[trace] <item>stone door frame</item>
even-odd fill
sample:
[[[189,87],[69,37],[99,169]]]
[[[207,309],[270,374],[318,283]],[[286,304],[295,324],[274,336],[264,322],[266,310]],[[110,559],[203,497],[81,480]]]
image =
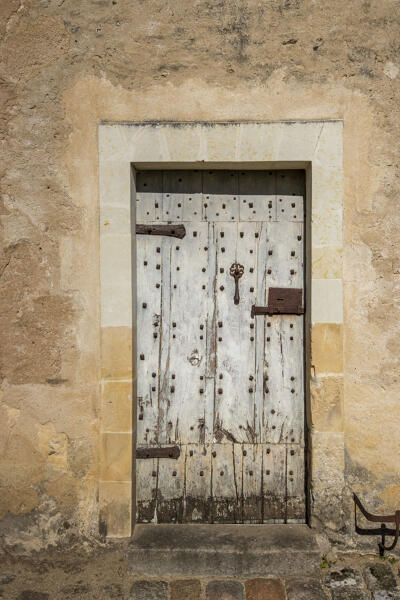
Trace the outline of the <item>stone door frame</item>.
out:
[[[136,406],[135,397],[135,257],[135,168],[163,169],[174,168],[280,169],[301,168],[306,170],[306,202],[305,247],[306,267],[305,380],[308,462],[307,487],[309,524],[323,523],[330,518],[324,506],[333,493],[338,501],[344,488],[343,379],[342,215],[343,209],[343,122],[338,120],[313,121],[182,123],[175,122],[103,123],[99,124],[100,252],[101,353],[101,434],[99,497],[101,532],[110,537],[130,537],[134,526],[135,496],[135,467],[134,462]]]

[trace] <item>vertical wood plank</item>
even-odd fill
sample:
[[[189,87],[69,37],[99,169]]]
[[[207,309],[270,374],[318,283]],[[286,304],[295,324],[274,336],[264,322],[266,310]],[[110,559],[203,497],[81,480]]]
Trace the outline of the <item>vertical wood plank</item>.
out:
[[[161,266],[159,270],[156,265],[161,264],[161,252],[156,251],[160,248],[160,240],[152,236],[138,235],[136,253],[137,281],[137,355],[136,359],[137,373],[137,400],[138,404],[137,445],[149,445],[158,443],[158,420],[159,366],[158,362],[160,339],[161,305]]]
[[[170,361],[172,338],[171,327],[172,329],[171,316],[171,255],[173,250],[174,238],[160,236],[161,260],[161,308],[160,331],[160,341],[158,359],[158,440],[159,444],[167,444],[172,433],[173,423],[169,424],[168,415],[168,411],[170,403]]]
[[[203,283],[201,287],[206,286],[207,293],[205,323],[206,321],[206,351],[204,377],[205,377],[204,396],[205,422],[205,442],[210,444],[213,440],[214,416],[215,395],[216,389],[216,351],[217,329],[216,297],[217,281],[217,242],[216,238],[217,234],[214,223],[207,223],[208,231],[208,264],[207,271],[208,279],[207,284]]]
[[[241,221],[250,221],[267,222],[276,220],[276,171],[240,171],[238,175],[240,218]]]
[[[185,476],[185,491],[184,514],[184,522],[191,523],[199,523],[211,522],[212,514],[211,485],[211,445],[189,444],[186,447]]]
[[[264,360],[266,337],[266,318],[255,318],[250,320],[250,327],[255,336],[255,387],[257,416],[258,434],[258,441],[264,440],[264,424],[265,396],[264,389],[267,385],[268,374]],[[267,302],[266,295],[266,264],[268,232],[268,225],[265,223],[260,223],[257,228],[259,235],[256,246],[257,255],[256,274],[256,293],[255,304],[265,306]]]
[[[136,521],[142,523],[152,523],[157,522],[157,515],[156,510],[158,483],[158,459],[136,459]]]
[[[257,225],[250,223],[225,223],[216,225],[217,237],[217,289],[216,293],[217,315],[217,369],[214,435],[219,443],[224,439],[239,442],[256,442],[260,427],[257,418],[262,408],[256,406],[255,375],[255,335],[251,325],[255,322],[251,318],[251,307],[255,300],[257,279],[255,253]],[[234,305],[235,281],[229,272],[231,265],[236,262],[244,266],[244,273],[239,282],[240,301],[238,305]]]
[[[184,175],[186,183],[183,201],[183,220],[186,222],[191,222],[195,223],[202,220],[202,172],[197,170],[192,170],[190,171],[180,171],[186,175]]]
[[[303,231],[303,224],[288,222],[276,222],[274,223],[269,223],[267,227],[268,232],[267,239],[266,270],[266,282],[267,288],[272,287],[288,287],[303,288],[303,247],[302,243]]]
[[[242,460],[240,446],[241,445],[230,443],[212,445],[212,520],[216,523],[232,523],[241,522],[242,518],[242,514],[241,497],[242,493],[241,466]]]
[[[278,171],[276,174],[277,213],[277,220],[281,222],[289,221],[296,222],[302,222],[304,218],[305,179],[304,175],[304,171],[295,170],[293,171]]]
[[[136,222],[139,223],[151,221],[160,221],[160,208],[162,205],[162,171],[138,171],[136,174]]]
[[[243,444],[242,449],[242,456],[243,463],[242,467],[243,487],[243,523],[262,523],[262,517],[263,491],[262,489],[263,461],[263,446],[260,444]]]
[[[297,444],[289,444],[287,447],[287,523],[300,523],[305,522],[305,463],[304,446]]]
[[[263,519],[264,523],[280,523],[285,522],[286,516],[286,445],[282,444],[262,444],[263,462]]]
[[[183,204],[186,188],[186,177],[184,177],[180,171],[163,171],[163,221],[180,222],[183,220]]]
[[[159,464],[158,475],[159,483],[156,508],[157,523],[182,523],[183,521],[185,486],[185,469],[186,449],[183,445],[181,453],[178,459],[159,459]]]
[[[304,425],[303,379],[302,352],[302,317],[287,315],[268,317],[265,356],[266,371],[268,379],[264,391],[265,395],[264,408],[264,441],[272,443],[302,442]]]
[[[238,179],[236,171],[216,170],[205,170],[203,173],[203,216],[208,221],[239,221],[239,216]]]
[[[170,267],[170,309],[169,314],[170,330],[168,358],[168,383],[166,387],[165,417],[164,424],[166,428],[162,433],[161,438],[164,443],[205,443],[205,391],[205,381],[207,361],[206,355],[208,287],[209,277],[207,272],[209,259],[208,236],[208,223],[198,222],[186,224],[186,235],[184,240],[171,240]]]

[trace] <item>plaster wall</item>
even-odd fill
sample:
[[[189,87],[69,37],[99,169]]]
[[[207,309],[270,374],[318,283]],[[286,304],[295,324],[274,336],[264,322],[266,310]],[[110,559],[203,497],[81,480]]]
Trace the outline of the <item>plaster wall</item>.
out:
[[[341,461],[345,496],[338,506],[331,493],[317,523],[337,544],[359,544],[352,532],[350,491],[357,491],[372,511],[392,511],[400,501],[398,423],[400,419],[399,343],[399,171],[399,7],[393,0],[317,3],[311,0],[246,1],[241,3],[107,0],[97,1],[13,0],[0,6],[1,59],[0,130],[3,157],[0,169],[1,203],[0,322],[2,342],[0,349],[1,470],[0,533],[5,547],[25,551],[85,538],[90,542],[98,537],[100,456],[100,297],[98,123],[108,121],[343,120],[344,182],[343,256],[313,253],[313,272],[335,280],[343,258],[344,331],[321,330],[318,359],[312,367],[315,444],[327,434],[331,443],[319,473],[336,485],[329,473]],[[343,362],[328,370],[343,343]],[[344,454],[337,456],[337,436],[344,436]],[[125,369],[123,357],[114,353],[120,369]]]

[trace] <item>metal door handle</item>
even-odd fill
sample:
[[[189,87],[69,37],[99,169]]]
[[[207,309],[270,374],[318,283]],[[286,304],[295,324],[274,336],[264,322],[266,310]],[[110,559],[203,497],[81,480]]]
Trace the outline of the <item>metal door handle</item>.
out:
[[[233,263],[230,268],[230,274],[235,280],[235,284],[234,305],[238,305],[240,301],[239,290],[239,280],[242,276],[244,272],[244,267],[238,263]]]

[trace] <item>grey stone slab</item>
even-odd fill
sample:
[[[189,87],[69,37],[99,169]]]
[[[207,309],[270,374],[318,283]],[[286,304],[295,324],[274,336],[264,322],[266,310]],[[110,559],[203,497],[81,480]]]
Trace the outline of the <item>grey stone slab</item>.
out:
[[[270,524],[266,525],[242,525],[230,524],[226,525],[218,524],[206,525],[200,524],[175,525],[163,524],[140,524],[135,526],[131,547],[151,548],[170,549],[177,546],[182,549],[192,550],[197,547],[207,550],[211,548],[218,549],[225,551],[242,549],[246,550],[251,549],[256,552],[262,552],[288,550],[302,552],[311,548],[318,550],[315,535],[307,525],[293,525],[289,524],[279,525]]]
[[[363,582],[362,577],[360,572],[354,569],[347,567],[333,569],[324,575],[324,585],[330,588],[350,586],[357,587],[362,587]]]
[[[130,596],[130,600],[167,600],[168,596],[168,584],[163,581],[156,581],[140,580],[134,582],[131,589]]]
[[[318,575],[319,569],[320,555],[314,535],[306,525],[159,525],[140,525],[136,526],[133,538],[128,548],[127,567],[129,573],[151,576],[181,575],[188,576],[219,576],[222,572],[225,576],[246,578],[270,576],[274,577]]]
[[[274,578],[255,578],[253,579],[249,579],[245,581],[245,592],[246,600],[287,600],[284,581],[283,580]]]
[[[201,582],[196,579],[181,579],[170,582],[169,586],[170,590],[170,600],[201,600],[202,596]]]
[[[285,580],[286,588],[287,600],[326,600],[327,597],[318,578],[302,577],[301,578],[289,579]]]
[[[390,565],[383,563],[375,563],[367,566],[365,570],[365,577],[368,588],[373,591],[388,590],[397,591],[397,584],[396,579]]]
[[[363,590],[359,588],[348,586],[343,587],[332,588],[332,600],[369,600],[369,595]]]
[[[243,586],[240,582],[234,581],[212,581],[207,584],[206,591],[206,600],[244,600],[244,593]]]

